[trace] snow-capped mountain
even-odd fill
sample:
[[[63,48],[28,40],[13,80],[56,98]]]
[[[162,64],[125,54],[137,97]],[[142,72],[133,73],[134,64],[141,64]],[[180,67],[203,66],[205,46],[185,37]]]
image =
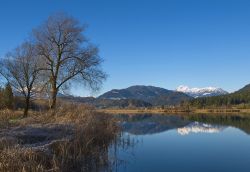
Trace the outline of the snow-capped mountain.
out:
[[[183,85],[179,86],[176,90],[176,91],[184,93],[195,98],[202,97],[207,97],[223,95],[228,94],[228,92],[220,88],[214,87],[195,88],[189,88],[188,86],[184,86]]]

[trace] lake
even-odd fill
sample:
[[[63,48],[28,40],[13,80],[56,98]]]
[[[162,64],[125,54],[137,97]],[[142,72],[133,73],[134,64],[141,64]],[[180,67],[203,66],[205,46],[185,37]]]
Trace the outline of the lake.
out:
[[[168,171],[173,172],[193,171],[202,172],[250,172],[250,118],[242,115],[189,115],[184,116],[172,115],[152,115],[147,114],[143,115],[123,115],[119,116],[123,130],[123,144],[117,147],[115,155],[119,158],[120,162],[116,167],[117,171],[122,172],[164,172]]]

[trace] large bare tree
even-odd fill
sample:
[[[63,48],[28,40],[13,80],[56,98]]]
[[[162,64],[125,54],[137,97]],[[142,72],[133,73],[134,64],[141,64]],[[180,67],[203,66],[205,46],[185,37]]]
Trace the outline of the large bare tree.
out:
[[[25,99],[25,103],[24,114],[25,118],[28,114],[28,112],[30,104],[30,100],[33,95],[36,92],[33,90],[37,89],[35,85],[38,80],[39,69],[39,65],[42,64],[37,55],[34,45],[28,42],[26,42],[11,52],[7,54],[5,58],[1,59],[0,64],[1,66],[0,73],[14,89],[23,95]]]
[[[89,86],[90,88],[95,90],[99,88],[101,84],[106,77],[106,74],[101,70],[101,66],[102,60],[98,54],[98,49],[95,45],[90,44],[83,34],[84,30],[84,27],[80,25],[78,21],[72,17],[65,14],[55,14],[57,15],[50,16],[47,21],[38,28],[34,29],[33,34],[36,44],[39,55],[44,59],[45,65],[41,69],[48,75],[47,83],[50,89],[51,101],[51,108],[54,108],[56,105],[56,99],[58,92],[61,89],[67,87],[72,83],[79,82],[85,86]]]

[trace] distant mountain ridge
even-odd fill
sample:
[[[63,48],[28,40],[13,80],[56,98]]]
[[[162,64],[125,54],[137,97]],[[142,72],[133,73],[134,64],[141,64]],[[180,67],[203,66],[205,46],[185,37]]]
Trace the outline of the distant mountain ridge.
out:
[[[204,97],[208,97],[224,95],[228,94],[228,92],[220,88],[214,87],[195,88],[189,88],[188,86],[184,86],[182,85],[180,86],[175,90],[179,92],[185,93],[190,96],[195,98]]]
[[[149,103],[153,105],[175,105],[180,103],[180,102],[192,99],[192,98],[184,93],[173,91],[158,87],[151,86],[135,85],[137,86],[133,86],[123,89],[114,89],[110,91],[109,91],[98,97],[98,99],[111,99],[115,100],[128,99],[132,99],[141,100]]]
[[[240,89],[239,90],[229,94],[217,96],[211,97],[202,97],[195,99],[191,100],[190,103],[191,106],[203,107],[208,106],[220,107],[223,106],[242,105],[245,107],[250,105],[250,84],[249,84]]]
[[[250,92],[250,84],[249,84],[245,86],[239,90],[234,93],[245,92]]]
[[[127,88],[123,89],[114,89],[105,93],[97,98],[115,99],[127,99],[131,98],[138,99],[149,99],[153,97],[164,95],[170,93],[171,91],[158,87],[150,86],[137,85],[135,86],[131,86]]]

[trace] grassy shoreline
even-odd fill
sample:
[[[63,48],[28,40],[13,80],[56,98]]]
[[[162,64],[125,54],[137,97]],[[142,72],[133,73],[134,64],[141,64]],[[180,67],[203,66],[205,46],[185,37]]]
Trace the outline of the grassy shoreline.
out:
[[[4,110],[0,111],[0,150],[1,154],[0,159],[0,171],[8,171],[12,172],[21,171],[38,171],[36,172],[51,171],[56,172],[63,171],[108,171],[113,168],[112,164],[116,163],[117,159],[108,159],[110,145],[111,146],[116,146],[120,138],[120,129],[115,119],[111,116],[103,113],[97,112],[91,107],[70,104],[58,108],[52,111],[36,112],[30,112],[29,116],[24,118],[19,111]]]
[[[249,114],[250,116],[250,109],[235,109],[233,108],[229,109],[225,109],[217,108],[215,109],[193,109],[189,110],[181,109],[98,109],[97,111],[110,114],[142,114],[146,113],[153,114],[170,114],[168,113],[175,114],[215,114]]]

